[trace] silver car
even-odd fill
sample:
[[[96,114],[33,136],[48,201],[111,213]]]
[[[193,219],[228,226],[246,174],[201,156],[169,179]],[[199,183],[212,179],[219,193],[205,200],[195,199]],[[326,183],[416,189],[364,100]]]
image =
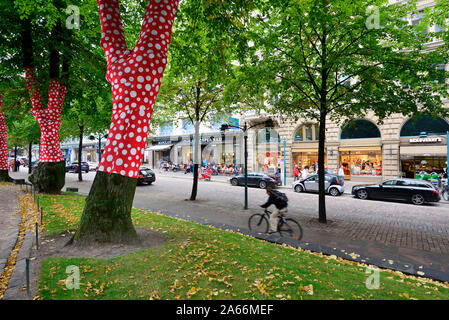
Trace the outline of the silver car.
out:
[[[325,192],[333,196],[339,196],[344,193],[345,189],[344,183],[344,179],[336,175],[325,174]],[[307,178],[296,181],[292,184],[292,187],[295,192],[318,192],[319,190],[318,175],[316,174]]]

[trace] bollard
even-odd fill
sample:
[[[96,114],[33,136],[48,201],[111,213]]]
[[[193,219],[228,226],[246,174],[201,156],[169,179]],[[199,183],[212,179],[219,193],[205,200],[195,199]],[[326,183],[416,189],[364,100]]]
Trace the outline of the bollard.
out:
[[[36,240],[36,250],[40,249],[39,248],[38,243],[39,238],[38,240],[38,223],[35,224]]]
[[[40,223],[42,226],[43,222],[43,209],[41,206],[40,220]]]
[[[30,262],[29,258],[26,258],[26,285],[27,295],[30,296],[30,277],[29,273],[30,271],[29,266],[29,262]]]

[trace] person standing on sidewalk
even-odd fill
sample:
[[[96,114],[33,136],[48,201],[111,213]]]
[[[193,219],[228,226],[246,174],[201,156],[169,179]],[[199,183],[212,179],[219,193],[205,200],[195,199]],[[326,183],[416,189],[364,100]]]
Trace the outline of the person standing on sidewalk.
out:
[[[341,165],[338,171],[338,175],[344,180],[344,175],[345,177],[344,170],[344,169],[342,165]]]
[[[294,181],[298,180],[299,178],[300,173],[299,170],[298,166],[295,164],[293,171],[294,177]]]

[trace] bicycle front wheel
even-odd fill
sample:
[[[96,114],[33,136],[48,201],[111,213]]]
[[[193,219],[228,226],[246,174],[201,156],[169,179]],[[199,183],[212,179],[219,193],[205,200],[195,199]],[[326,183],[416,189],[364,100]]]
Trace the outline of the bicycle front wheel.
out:
[[[449,192],[446,190],[445,189],[442,193],[442,196],[444,200],[449,201]]]
[[[255,214],[250,217],[248,222],[249,230],[255,232],[259,234],[267,233],[268,232],[269,224],[267,218],[262,214]]]
[[[302,228],[299,223],[295,220],[290,218],[288,218],[283,221],[282,220],[280,221],[278,229],[281,236],[291,238],[295,240],[299,241],[302,239],[303,233]]]

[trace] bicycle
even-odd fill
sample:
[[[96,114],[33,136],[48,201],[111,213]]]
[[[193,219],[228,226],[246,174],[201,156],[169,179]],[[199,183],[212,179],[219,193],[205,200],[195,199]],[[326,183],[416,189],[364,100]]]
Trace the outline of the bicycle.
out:
[[[443,199],[447,201],[449,201],[449,185],[447,184],[442,187],[442,189],[441,194]]]
[[[288,218],[284,215],[282,215],[279,221],[277,231],[281,236],[286,236],[295,240],[300,241],[303,235],[302,227],[300,225],[296,220],[292,218]],[[248,222],[249,230],[261,234],[268,233],[269,225],[269,219],[271,212],[265,209],[264,214],[257,213],[250,216]]]

